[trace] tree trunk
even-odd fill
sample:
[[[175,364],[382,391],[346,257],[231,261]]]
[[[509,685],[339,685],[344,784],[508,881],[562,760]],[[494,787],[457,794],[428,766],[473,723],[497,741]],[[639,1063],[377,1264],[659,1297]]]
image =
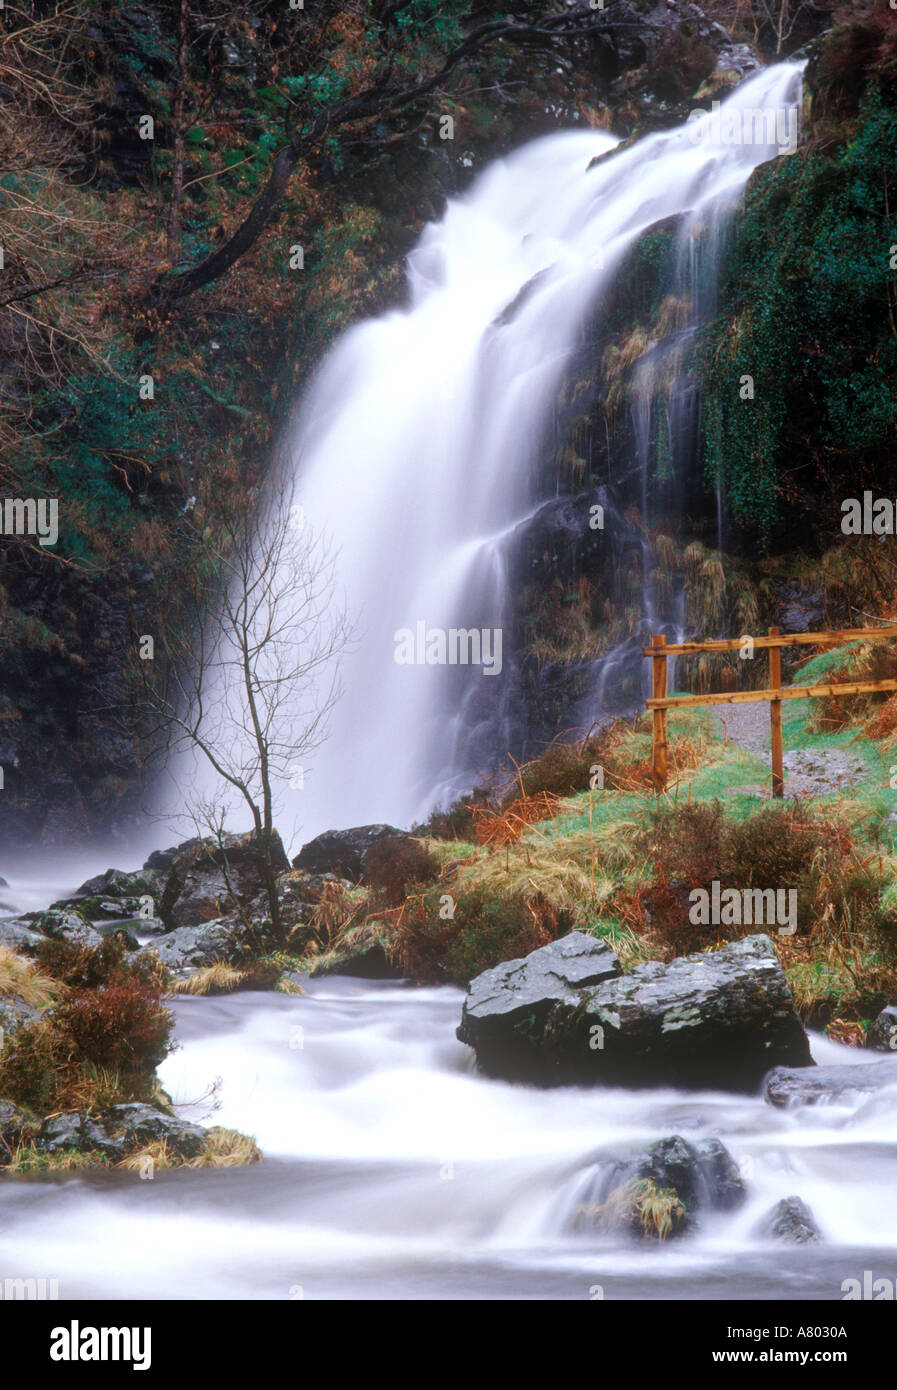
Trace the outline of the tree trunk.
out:
[[[178,257],[180,230],[180,214],[184,168],[184,115],[188,41],[188,27],[187,0],[180,0],[179,15],[179,40],[174,119],[174,157],[172,177],[172,189],[167,232],[168,263],[173,267]]]
[[[287,145],[276,157],[268,182],[243,223],[226,243],[193,269],[168,281],[158,282],[153,287],[154,294],[164,303],[182,299],[215,280],[232,266],[254,243],[274,215],[285,193],[299,160],[299,150]]]

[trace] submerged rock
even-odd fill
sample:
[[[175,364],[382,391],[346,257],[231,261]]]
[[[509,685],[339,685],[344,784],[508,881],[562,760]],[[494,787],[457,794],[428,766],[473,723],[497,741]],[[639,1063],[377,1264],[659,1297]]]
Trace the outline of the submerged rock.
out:
[[[897,1057],[868,1064],[855,1064],[820,1066],[808,1071],[782,1066],[774,1068],[764,1080],[764,1097],[771,1104],[781,1108],[830,1103],[866,1094],[897,1083]]]
[[[800,1244],[819,1242],[821,1236],[810,1209],[799,1196],[793,1195],[779,1201],[766,1215],[756,1228],[755,1234],[760,1238]]]
[[[304,870],[311,874],[331,874],[357,882],[362,878],[367,851],[379,840],[392,837],[407,838],[402,831],[385,824],[372,824],[339,831],[326,831],[305,844],[292,861],[293,868]]]
[[[673,1085],[693,1088],[756,1089],[773,1063],[795,1067],[812,1067],[809,1044],[769,937],[758,935],[731,943],[719,950],[678,958],[667,964],[647,962],[623,977],[606,956],[607,976],[601,980],[560,978],[549,968],[540,987],[543,964],[569,937],[473,980],[458,1031],[459,1038],[476,1049],[479,1066],[491,1075],[546,1084],[605,1083],[635,1086]],[[583,970],[601,969],[597,955],[583,962]]]
[[[745,1183],[732,1156],[718,1139],[708,1139],[692,1144],[676,1134],[636,1152],[609,1162],[599,1162],[596,1174],[573,1215],[575,1228],[623,1228],[638,1236],[664,1238],[693,1230],[701,1213],[736,1210],[746,1199]]]

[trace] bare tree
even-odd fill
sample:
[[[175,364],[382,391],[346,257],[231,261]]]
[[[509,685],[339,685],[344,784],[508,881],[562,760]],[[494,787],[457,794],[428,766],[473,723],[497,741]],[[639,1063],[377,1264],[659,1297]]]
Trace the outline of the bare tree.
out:
[[[777,55],[781,53],[784,46],[791,37],[800,18],[809,12],[818,13],[821,7],[815,0],[755,0],[755,27],[758,27],[756,21],[765,19],[775,37],[776,43],[775,51]]]
[[[333,553],[328,540],[307,526],[288,481],[276,482],[271,500],[259,508],[251,496],[237,515],[222,516],[211,527],[198,517],[191,527],[193,560],[184,581],[193,594],[191,632],[180,639],[165,635],[163,663],[142,661],[143,672],[163,665],[156,678],[144,677],[148,703],[165,735],[168,753],[191,748],[212,774],[209,783],[198,782],[185,796],[185,810],[197,825],[205,826],[217,846],[224,846],[223,813],[229,802],[242,803],[250,813],[274,934],[284,939],[277,886],[279,844],[274,822],[280,796],[301,763],[325,740],[329,715],[339,695],[338,663],[350,635],[345,609],[336,591]]]

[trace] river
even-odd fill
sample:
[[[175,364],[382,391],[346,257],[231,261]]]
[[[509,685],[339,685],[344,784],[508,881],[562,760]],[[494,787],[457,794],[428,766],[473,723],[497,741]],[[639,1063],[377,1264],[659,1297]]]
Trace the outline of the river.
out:
[[[58,1279],[60,1298],[233,1299],[840,1299],[842,1282],[871,1268],[878,1276],[897,1277],[897,1213],[893,1201],[897,1088],[851,1103],[780,1112],[757,1098],[714,1093],[567,1089],[544,1091],[488,1080],[475,1073],[471,1052],[453,1038],[463,999],[461,990],[333,978],[308,981],[306,997],[251,993],[176,1001],[178,1048],[159,1069],[163,1083],[189,1118],[252,1132],[266,1154],[264,1163],[243,1169],[161,1171],[150,1181],[116,1170],[9,1181],[0,1185],[0,1276]],[[736,1214],[706,1218],[695,1235],[658,1246],[571,1231],[571,1217],[597,1150],[641,1145],[675,1132],[691,1139],[717,1134],[745,1173],[750,1201]],[[823,1244],[798,1247],[758,1242],[751,1229],[775,1201],[794,1192],[810,1204],[824,1237]],[[869,1057],[816,1036],[812,1044],[817,1061],[863,1062]],[[215,1102],[199,1100],[220,1077]]]

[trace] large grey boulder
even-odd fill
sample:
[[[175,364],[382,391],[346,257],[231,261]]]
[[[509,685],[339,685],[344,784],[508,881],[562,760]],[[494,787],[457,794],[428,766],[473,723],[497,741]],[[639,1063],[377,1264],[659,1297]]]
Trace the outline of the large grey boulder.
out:
[[[40,913],[27,914],[24,920],[28,921],[33,929],[54,940],[62,940],[92,949],[99,947],[102,943],[102,937],[77,911],[52,908]]]
[[[600,982],[567,980],[565,991],[551,982],[541,994],[537,983],[542,964],[535,961],[523,975],[527,983],[517,1009],[514,1002],[519,973],[512,971],[505,982],[492,970],[472,981],[457,1036],[475,1048],[479,1065],[490,1075],[545,1084],[610,1084],[755,1090],[772,1065],[813,1066],[808,1043],[770,938],[759,935],[731,943],[719,950],[677,958],[668,964],[649,962],[620,977],[615,969]],[[531,953],[530,961],[561,946],[560,942]]]
[[[145,896],[160,897],[163,884],[162,876],[158,870],[144,867],[143,869],[131,872],[111,869],[84,882],[76,891],[76,898],[140,898]]]
[[[582,1002],[583,990],[621,975],[619,959],[606,942],[580,932],[574,932],[523,957],[509,961],[483,972],[471,982],[456,1036],[475,1049],[479,1067],[488,1074],[509,1079],[544,1080],[551,1071],[551,1055],[545,1036],[549,1018],[556,1017],[563,1005],[574,1011]]]
[[[225,917],[196,926],[178,928],[156,939],[144,946],[139,954],[152,953],[167,967],[176,973],[210,965],[218,961],[238,966],[248,964],[257,956],[259,942],[237,918]]]
[[[20,919],[0,919],[0,947],[6,947],[19,954],[26,955],[33,955],[44,938],[43,934],[35,930],[30,922]]]
[[[774,1068],[764,1079],[764,1097],[772,1105],[783,1108],[839,1102],[844,1103],[897,1083],[897,1056],[871,1063],[820,1066],[808,1071],[782,1066]]]

